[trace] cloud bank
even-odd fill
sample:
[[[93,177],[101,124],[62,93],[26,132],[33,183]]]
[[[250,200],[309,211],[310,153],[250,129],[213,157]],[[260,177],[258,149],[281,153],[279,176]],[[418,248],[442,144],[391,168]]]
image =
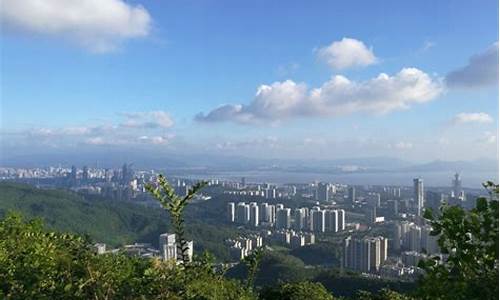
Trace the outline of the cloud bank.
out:
[[[479,112],[477,113],[460,113],[455,116],[452,120],[453,125],[454,124],[459,124],[478,123],[491,123],[493,122],[493,118],[488,114],[483,112]]]
[[[498,72],[499,62],[499,57],[498,42],[495,43],[483,52],[475,55],[470,58],[467,65],[451,72],[447,74],[446,79],[447,86],[454,88],[479,88],[481,87],[498,85],[499,76]]]
[[[151,18],[146,9],[139,5],[134,6],[120,0],[3,0],[0,14],[1,24],[10,30],[19,31],[65,39],[70,41],[90,51],[99,53],[113,51],[124,41],[130,39],[144,37],[149,34],[151,25]]]
[[[405,68],[393,76],[382,73],[376,77],[366,81],[357,82],[340,75],[334,76],[318,88],[310,89],[303,83],[296,83],[292,80],[288,80],[258,87],[255,97],[249,104],[227,104],[219,107],[207,113],[199,113],[194,119],[203,122],[211,122],[230,121],[240,123],[256,123],[264,121],[277,121],[299,117],[333,116],[364,112],[375,114],[384,114],[395,110],[408,109],[413,105],[430,101],[437,97],[443,90],[442,83],[420,70],[415,68]]]
[[[338,70],[362,66],[367,66],[376,63],[377,59],[374,54],[371,48],[369,48],[361,41],[350,38],[343,38],[341,41],[335,41],[329,45],[321,48],[317,50],[318,59],[325,62],[331,67]]]
[[[56,147],[66,145],[155,145],[166,145],[176,136],[172,133],[168,131],[175,124],[169,113],[164,111],[151,111],[149,112],[140,112],[122,113],[120,115],[123,120],[106,124],[97,124],[81,126],[72,126],[52,128],[34,128],[15,132],[10,135],[20,140],[24,140],[28,142],[35,142]]]

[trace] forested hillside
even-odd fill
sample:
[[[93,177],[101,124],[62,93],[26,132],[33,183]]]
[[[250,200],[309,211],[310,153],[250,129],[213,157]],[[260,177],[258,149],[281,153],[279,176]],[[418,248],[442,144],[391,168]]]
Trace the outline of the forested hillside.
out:
[[[157,247],[159,235],[169,230],[170,226],[167,214],[160,208],[151,208],[128,202],[111,201],[103,198],[95,197],[91,200],[86,199],[82,196],[68,191],[58,190],[37,189],[31,186],[12,183],[0,182],[0,217],[4,217],[8,211],[14,211],[22,213],[28,219],[36,217],[42,218],[48,228],[62,232],[67,232],[88,235],[94,242],[104,242],[112,246],[117,246],[137,242],[148,242]],[[229,254],[223,243],[224,239],[236,235],[235,230],[225,226],[200,223],[197,210],[193,207],[188,215],[187,237],[196,241],[195,250],[200,253],[205,250],[209,251],[221,260],[227,259]]]

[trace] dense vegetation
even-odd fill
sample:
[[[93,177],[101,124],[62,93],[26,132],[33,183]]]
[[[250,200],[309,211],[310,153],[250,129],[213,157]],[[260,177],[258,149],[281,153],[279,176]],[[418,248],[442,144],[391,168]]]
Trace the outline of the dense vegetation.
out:
[[[30,219],[40,217],[48,228],[61,232],[74,233],[82,235],[88,235],[94,242],[103,242],[111,246],[119,246],[136,242],[143,242],[150,243],[154,246],[158,246],[158,239],[159,235],[171,229],[168,214],[160,208],[145,207],[134,203],[113,201],[98,197],[87,199],[80,195],[68,191],[58,190],[37,189],[31,186],[4,182],[0,182],[0,217],[5,217],[8,211],[20,212],[25,218]],[[187,210],[187,222],[186,234],[188,238],[196,241],[195,250],[200,253],[206,250],[213,254],[217,259],[223,261],[229,258],[228,250],[223,244],[224,239],[238,235],[236,229],[222,224],[207,224],[200,221],[202,211],[207,204],[191,205]],[[208,209],[209,217],[214,217]]]
[[[440,213],[433,216],[427,214],[440,237],[439,243],[450,256],[439,265],[433,259],[425,263],[426,274],[416,287],[402,283],[366,279],[353,274],[341,274],[335,270],[306,266],[302,260],[281,251],[258,251],[239,266],[241,272],[233,277],[213,268],[213,259],[207,254],[197,257],[193,263],[174,264],[156,259],[145,259],[118,254],[96,255],[89,237],[58,232],[53,230],[65,223],[51,222],[46,229],[40,220],[25,220],[19,215],[8,214],[0,223],[0,297],[12,299],[240,299],[330,299],[340,296],[350,296],[356,299],[498,299],[498,185],[488,184],[492,197],[497,200],[478,199],[476,208],[469,212],[457,207],[443,207]],[[178,218],[173,229],[178,236],[184,236],[184,209],[190,199],[178,197],[170,193],[168,187],[156,195],[172,220]],[[20,208],[35,212],[40,211],[39,207],[31,210],[31,204],[36,203],[36,192],[41,192],[41,200],[57,195],[58,191],[25,191],[20,196],[13,186],[8,187],[11,196],[17,195],[18,203],[0,201],[3,211],[12,208]],[[78,209],[86,204],[75,204],[74,216],[79,217]],[[111,216],[119,216],[120,212],[106,212]],[[412,291],[406,295],[394,291]],[[52,206],[44,203],[42,211]],[[266,285],[262,288],[255,288],[254,282],[259,286]],[[91,214],[90,207],[83,211]],[[160,218],[167,216],[158,212]],[[74,198],[77,202],[86,200]]]

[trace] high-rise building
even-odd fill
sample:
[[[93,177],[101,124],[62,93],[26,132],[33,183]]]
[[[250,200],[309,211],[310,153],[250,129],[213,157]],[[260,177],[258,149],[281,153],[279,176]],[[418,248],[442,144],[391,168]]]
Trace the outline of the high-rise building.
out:
[[[261,223],[265,222],[269,222],[269,218],[268,213],[269,213],[268,208],[269,207],[268,203],[264,202],[265,203],[260,203],[259,210],[259,222]]]
[[[236,214],[235,218],[237,223],[242,225],[247,224],[250,220],[250,207],[249,205],[244,203],[245,202],[240,202],[236,207]]]
[[[350,205],[351,203],[351,205],[355,202],[356,198],[356,191],[354,186],[350,186],[348,190],[348,201]]]
[[[293,219],[294,219],[293,228],[298,231],[301,231],[305,229],[306,227],[306,221],[307,221],[306,217],[306,213],[304,208],[297,208],[294,210],[294,214]]]
[[[338,224],[338,230],[340,231],[344,231],[345,229],[345,211],[343,209],[339,209],[338,211],[337,209],[338,216],[337,220]]]
[[[316,195],[316,200],[321,201],[328,201],[329,199],[329,184],[320,182],[321,183],[318,183]]]
[[[265,198],[268,199],[276,199],[277,197],[276,189],[274,187],[270,187],[265,190]]]
[[[367,224],[373,224],[376,222],[377,214],[377,208],[376,206],[368,205],[365,208],[365,217]]]
[[[318,207],[314,207],[310,213],[311,218],[312,216],[312,221],[311,223],[312,227],[312,231],[319,232],[324,232],[325,230],[325,211],[321,209]]]
[[[431,235],[432,229],[432,227],[427,225],[427,226],[422,227],[421,232],[421,247],[426,250],[427,255],[428,254],[435,254],[440,252],[440,249],[438,243],[438,237],[439,236]]]
[[[256,202],[251,202],[250,205],[250,217],[249,222],[251,226],[256,227],[259,225],[259,208]]]
[[[336,210],[326,210],[325,215],[325,230],[331,232],[338,232],[339,228],[338,227],[338,211]]]
[[[433,213],[438,213],[441,205],[442,205],[446,202],[445,199],[445,195],[441,193],[431,191],[427,191],[426,193],[425,202],[425,207],[428,208],[432,209]]]
[[[290,239],[290,243],[292,248],[297,248],[301,247],[305,245],[305,236],[301,234],[293,234]]]
[[[161,234],[159,238],[159,242],[160,254],[163,260],[177,260],[177,247],[176,238],[175,234],[163,233],[165,234]]]
[[[387,239],[383,237],[380,236],[376,237],[367,237],[360,239],[354,239],[350,236],[344,240],[344,248],[343,263],[346,268],[362,272],[375,272],[379,270],[380,266],[387,258]]]
[[[233,202],[229,202],[227,205],[227,218],[229,222],[235,222],[235,203]]]
[[[380,207],[381,197],[379,193],[369,193],[367,199],[367,204],[376,207]]]
[[[291,218],[290,213],[291,215],[291,209],[289,208],[281,208],[276,211],[276,228],[279,229],[288,229],[290,228]]]
[[[394,251],[399,252],[401,249],[401,237],[402,239],[401,230],[401,225],[399,222],[395,222],[392,226],[392,239],[391,244],[392,248]]]
[[[459,173],[455,173],[454,177],[452,181],[452,197],[454,197],[459,198],[463,193],[462,185],[462,181]]]
[[[83,167],[82,178],[84,182],[87,182],[89,179],[89,170],[87,166],[85,166]]]
[[[69,179],[70,179],[70,183],[73,185],[77,183],[77,170],[76,166],[73,165],[71,168],[71,171]]]
[[[423,215],[424,201],[424,192],[423,179],[419,178],[416,178],[413,180],[414,184],[414,198],[416,206],[416,214],[417,216],[421,216]]]
[[[408,231],[405,235],[405,238],[403,243],[405,247],[405,250],[414,251],[420,252],[422,248],[421,245],[421,227],[415,224],[410,224],[409,227]]]
[[[266,216],[267,214],[267,222],[273,224],[276,222],[276,206],[274,205],[268,205],[267,211]]]

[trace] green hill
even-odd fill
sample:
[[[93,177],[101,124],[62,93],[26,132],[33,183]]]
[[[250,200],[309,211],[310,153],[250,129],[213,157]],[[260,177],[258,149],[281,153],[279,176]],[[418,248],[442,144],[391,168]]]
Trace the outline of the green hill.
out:
[[[0,183],[0,215],[5,215],[8,210],[20,212],[28,218],[38,217],[43,219],[45,224],[51,229],[89,235],[95,241],[105,242],[114,246],[137,241],[150,242],[151,235],[166,230],[168,221],[165,214],[159,209],[151,209],[128,203],[111,201],[87,200],[81,196],[67,191],[39,189],[29,186],[10,183]]]
[[[68,232],[88,235],[93,241],[106,243],[115,246],[136,242],[146,242],[157,246],[159,234],[166,232],[169,228],[168,215],[160,208],[151,208],[128,202],[111,201],[100,197],[94,197],[87,199],[80,195],[65,190],[47,189],[38,189],[31,186],[5,182],[0,182],[0,217],[4,217],[8,211],[18,211],[28,218],[40,217],[48,228],[62,232]],[[230,254],[223,244],[224,239],[236,235],[235,230],[225,226],[200,223],[198,216],[200,208],[192,208],[188,213],[187,237],[195,241],[195,251],[199,253],[207,249],[220,260],[226,260]]]

